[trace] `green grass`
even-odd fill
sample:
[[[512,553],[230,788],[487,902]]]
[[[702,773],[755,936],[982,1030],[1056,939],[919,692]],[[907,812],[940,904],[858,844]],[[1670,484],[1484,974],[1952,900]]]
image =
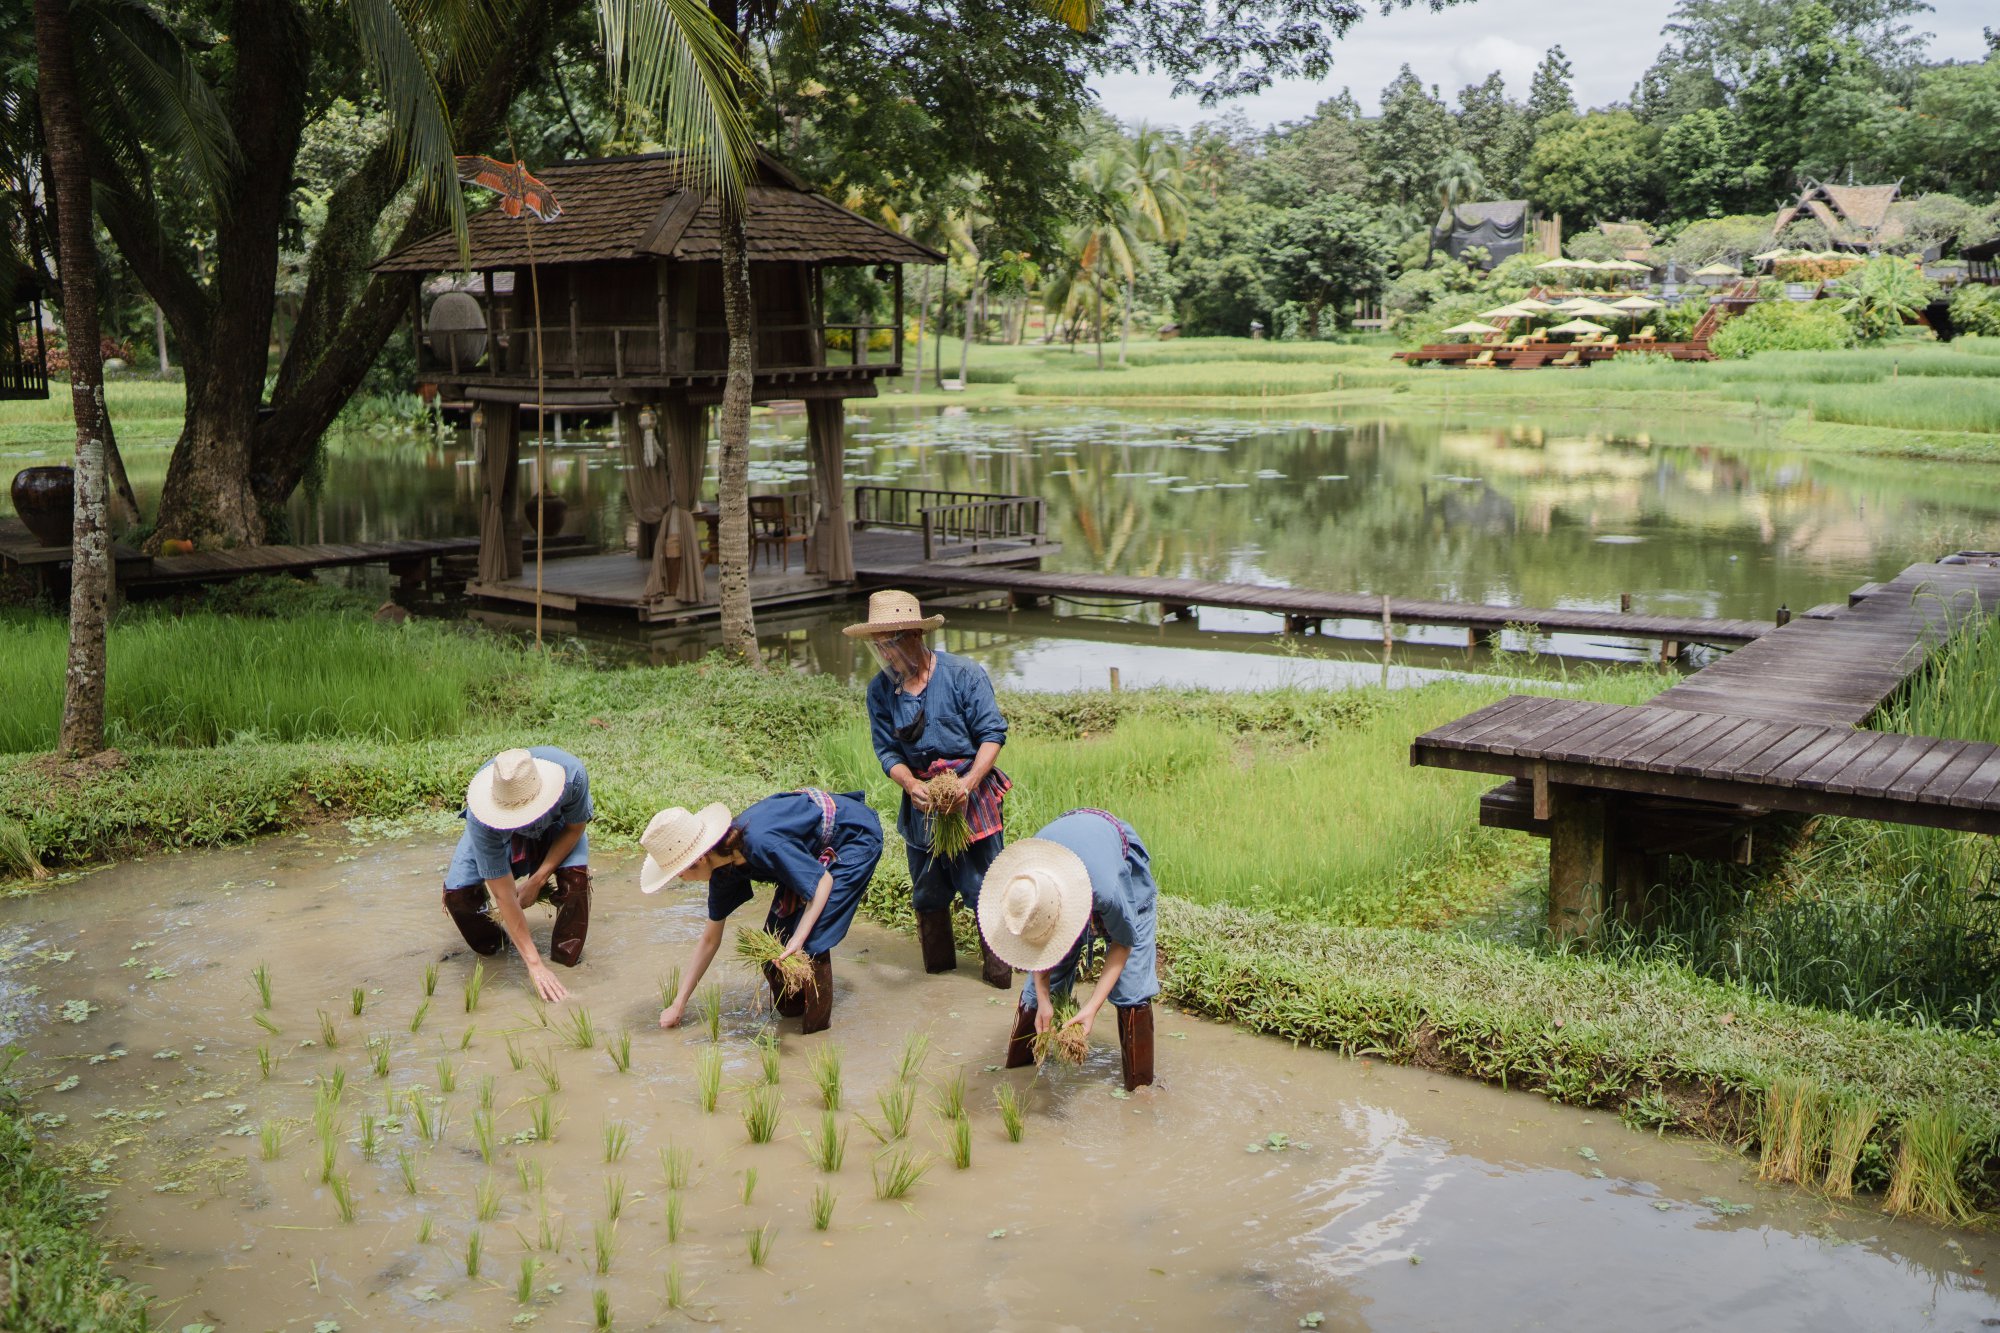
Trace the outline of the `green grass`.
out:
[[[111,1272],[106,1255],[94,1233],[98,1207],[80,1198],[74,1177],[59,1171],[40,1151],[10,1088],[0,1087],[0,1249],[7,1256],[8,1290],[0,1299],[0,1323],[28,1330],[90,1329],[108,1333],[134,1333],[148,1327],[144,1298]]]
[[[1384,389],[1411,385],[1433,372],[1408,369],[1376,352],[1366,361],[1343,360],[1301,364],[1266,360],[1165,362],[1118,370],[1039,373],[1015,379],[1016,392],[1021,398],[1212,399],[1250,399],[1322,394],[1361,389]]]

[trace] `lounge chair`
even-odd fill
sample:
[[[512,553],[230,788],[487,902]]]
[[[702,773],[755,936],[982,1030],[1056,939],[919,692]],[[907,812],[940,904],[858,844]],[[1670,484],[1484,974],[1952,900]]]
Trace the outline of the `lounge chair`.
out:
[[[1614,348],[1618,346],[1620,341],[1619,335],[1613,334],[1603,335],[1597,345],[1607,348]]]
[[[1516,348],[1524,347],[1529,345],[1532,336],[1528,334],[1523,334],[1517,336],[1509,341],[1506,346]]]
[[[1550,367],[1565,368],[1573,368],[1581,365],[1581,356],[1579,351],[1573,348],[1560,357],[1547,363]]]
[[[1633,342],[1653,342],[1656,337],[1656,326],[1649,325],[1644,327],[1632,338]]]
[[[1491,368],[1495,363],[1492,349],[1488,349],[1462,363],[1469,368]]]

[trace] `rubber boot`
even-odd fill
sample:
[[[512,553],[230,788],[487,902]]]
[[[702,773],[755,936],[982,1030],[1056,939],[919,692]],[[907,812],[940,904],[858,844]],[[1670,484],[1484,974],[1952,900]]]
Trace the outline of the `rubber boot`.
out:
[[[1007,990],[1013,987],[1013,970],[1010,965],[998,957],[982,938],[982,980],[988,985],[997,989]]]
[[[581,962],[589,921],[591,886],[591,876],[587,866],[557,868],[553,877],[556,886],[553,892],[545,892],[544,897],[556,905],[557,913],[551,936],[550,956],[556,962],[569,967],[576,967]]]
[[[812,1034],[826,1030],[830,1025],[833,995],[830,951],[812,956],[813,980],[810,989],[800,997],[804,1001],[801,1013],[803,1034]]]
[[[768,963],[762,966],[765,977],[770,986],[775,1010],[781,1017],[799,1017],[806,1012],[808,1001],[807,991],[801,990],[788,996],[784,994],[782,976],[774,964]]]
[[[956,970],[957,962],[950,910],[920,911],[915,914],[924,968],[927,973],[935,974]]]
[[[1035,1010],[1025,1005],[1017,1006],[1017,1015],[1007,1044],[1004,1065],[1008,1069],[1030,1066],[1034,1063],[1032,1043],[1035,1031]]]
[[[468,945],[477,954],[490,956],[498,952],[506,940],[505,932],[489,913],[490,896],[483,884],[462,888],[444,888],[442,895],[444,909]]]
[[[1154,1083],[1154,1026],[1152,1004],[1148,1001],[1140,1005],[1116,1009],[1123,1070],[1124,1088],[1128,1091]]]

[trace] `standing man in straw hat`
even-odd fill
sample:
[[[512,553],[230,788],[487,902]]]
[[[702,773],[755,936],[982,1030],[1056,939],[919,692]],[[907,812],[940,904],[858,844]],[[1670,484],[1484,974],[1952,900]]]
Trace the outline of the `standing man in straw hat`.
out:
[[[990,948],[1015,967],[1033,974],[1024,986],[1004,1064],[1010,1069],[1033,1063],[1032,1037],[1052,1024],[1054,994],[1067,994],[1095,937],[1107,946],[1097,985],[1072,1020],[1087,1033],[1107,1001],[1116,1009],[1125,1089],[1153,1083],[1153,999],[1159,992],[1154,941],[1157,894],[1146,848],[1130,824],[1103,810],[1079,809],[1067,813],[995,857],[980,898],[979,926]]]
[[[641,868],[640,890],[651,895],[675,879],[708,885],[708,922],[682,975],[678,992],[658,1020],[664,1029],[680,1025],[688,1002],[720,947],[725,919],[754,896],[754,881],[776,885],[765,929],[785,944],[781,957],[802,954],[811,961],[812,981],[803,991],[788,994],[777,968],[767,962],[764,969],[779,1014],[803,1019],[802,1032],[813,1034],[829,1027],[833,997],[830,952],[846,935],[883,851],[880,822],[859,792],[832,794],[813,787],[768,796],[732,819],[728,807],[716,802],[695,813],[678,806],[656,813],[639,840],[648,854]]]
[[[905,841],[922,958],[927,973],[957,968],[950,908],[956,898],[977,914],[981,880],[1004,844],[1002,802],[1012,783],[994,766],[1008,732],[986,672],[977,663],[928,646],[925,636],[944,622],[942,615],[924,616],[916,598],[905,591],[882,590],[870,595],[867,622],[844,628],[845,635],[868,639],[881,665],[866,692],[872,743],[884,772],[903,789],[896,828]],[[950,809],[933,809],[929,780],[947,772],[958,775],[951,808],[964,807],[971,844],[955,856],[940,855],[932,846],[931,818]],[[989,949],[983,949],[982,980],[1001,990],[1012,984],[1011,970]]]
[[[444,880],[443,905],[470,947],[481,955],[496,954],[504,940],[512,940],[542,998],[552,1003],[566,998],[567,991],[543,961],[528,930],[524,908],[545,899],[558,909],[548,951],[556,962],[574,968],[581,960],[589,919],[590,881],[586,827],[593,814],[586,769],[574,755],[553,746],[504,751],[475,775],[467,790],[463,832]]]

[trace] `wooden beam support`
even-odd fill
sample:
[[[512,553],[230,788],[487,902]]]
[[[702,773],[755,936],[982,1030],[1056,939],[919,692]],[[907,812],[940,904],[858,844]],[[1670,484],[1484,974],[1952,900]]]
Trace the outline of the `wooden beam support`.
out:
[[[1608,905],[1608,888],[1614,880],[1614,842],[1611,817],[1612,801],[1603,791],[1559,785],[1548,792],[1551,830],[1548,929],[1557,941],[1585,938],[1597,932]]]

